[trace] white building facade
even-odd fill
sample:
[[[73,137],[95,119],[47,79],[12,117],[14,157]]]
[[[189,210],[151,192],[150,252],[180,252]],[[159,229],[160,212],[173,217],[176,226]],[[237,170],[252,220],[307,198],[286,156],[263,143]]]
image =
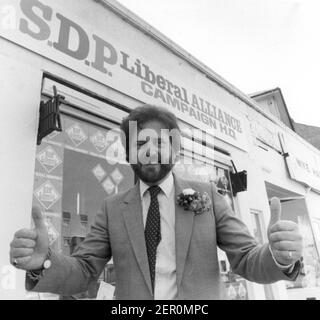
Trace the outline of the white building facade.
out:
[[[221,273],[230,299],[280,299],[320,297],[319,251],[320,231],[320,172],[320,153],[274,116],[268,113],[257,103],[115,1],[78,0],[76,7],[73,0],[24,0],[0,0],[0,90],[2,113],[0,129],[1,163],[0,203],[2,216],[0,261],[1,273],[0,299],[25,299],[29,297],[24,288],[24,272],[16,270],[9,265],[9,244],[16,230],[31,225],[31,208],[34,203],[43,209],[50,232],[52,248],[70,255],[73,240],[85,236],[103,198],[134,185],[134,176],[128,164],[111,162],[107,153],[118,145],[119,139],[107,140],[108,132],[119,127],[122,118],[132,109],[144,103],[160,105],[174,112],[179,119],[183,134],[182,162],[175,167],[177,173],[197,179],[214,181],[236,213],[247,225],[258,241],[265,242],[270,212],[268,200],[273,196],[291,199],[282,203],[284,218],[297,221],[305,234],[305,275],[292,285],[282,282],[267,286],[251,283],[233,274],[224,253],[220,252]],[[37,144],[40,102],[53,98],[55,88],[65,98],[60,107],[63,132],[54,132]],[[247,172],[247,190],[236,193],[233,189],[232,178],[235,169]],[[101,279],[112,282],[111,268],[107,268]]]

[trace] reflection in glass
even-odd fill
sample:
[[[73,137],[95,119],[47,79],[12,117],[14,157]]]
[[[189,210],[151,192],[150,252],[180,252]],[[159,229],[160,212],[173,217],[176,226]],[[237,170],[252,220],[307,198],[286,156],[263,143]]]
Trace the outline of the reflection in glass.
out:
[[[34,191],[33,204],[41,207],[50,230],[51,248],[69,256],[87,235],[98,211],[100,210],[104,198],[127,189],[133,185],[134,181],[133,173],[129,165],[125,163],[117,163],[110,158],[110,154],[115,155],[113,142],[108,142],[106,138],[108,130],[97,125],[67,116],[62,114],[63,132],[52,134],[45,138],[37,149],[34,180]],[[100,279],[107,282],[114,280],[112,260],[103,272],[98,282],[91,284],[87,292],[70,297],[63,297],[63,299],[95,299]],[[108,147],[113,148],[106,159]]]

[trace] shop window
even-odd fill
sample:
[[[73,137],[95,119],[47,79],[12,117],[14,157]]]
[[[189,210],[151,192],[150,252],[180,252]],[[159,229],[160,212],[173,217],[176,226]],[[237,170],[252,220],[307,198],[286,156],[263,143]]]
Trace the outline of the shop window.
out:
[[[63,131],[52,133],[43,139],[41,145],[37,146],[34,180],[33,204],[41,207],[44,212],[50,231],[50,244],[53,249],[70,255],[86,236],[97,212],[100,210],[103,199],[108,196],[118,193],[133,186],[134,182],[134,175],[130,166],[126,163],[113,162],[106,158],[106,150],[114,146],[106,140],[106,134],[110,128],[110,122],[101,118],[69,106],[63,106],[61,116]],[[206,155],[213,153],[213,148],[196,139],[198,144],[194,151],[184,149],[182,155],[183,160],[173,168],[177,173],[188,179],[214,182],[220,194],[224,196],[234,210],[234,201],[232,194],[228,165],[213,162],[213,157],[206,158],[202,152],[206,148]],[[232,272],[225,256],[220,259],[221,270],[230,299],[247,299],[246,281]],[[115,278],[113,265],[111,261],[102,273],[100,279],[114,284]],[[87,294],[82,294],[78,298],[87,298]],[[191,160],[191,164],[184,163],[186,159]],[[96,283],[91,286],[95,292]],[[119,143],[120,139],[116,139],[113,143]],[[92,291],[89,296],[94,297]],[[199,148],[200,144],[204,148]]]
[[[193,152],[190,151],[191,148],[187,148],[182,150],[179,163],[178,162],[174,168],[174,170],[177,174],[182,176],[187,179],[205,182],[212,182],[216,185],[218,192],[222,195],[233,210],[235,210],[234,201],[230,179],[230,167],[224,164],[213,161],[213,158],[207,158],[195,152],[196,148],[193,148]],[[232,270],[225,253],[218,248],[218,256],[221,278],[225,286],[227,297],[227,299],[234,300],[248,300],[248,292],[247,283],[245,279],[235,274]],[[184,146],[190,145],[190,141],[185,140]]]
[[[52,133],[43,139],[41,145],[37,146],[34,181],[33,204],[41,208],[48,223],[50,244],[53,249],[68,255],[72,253],[75,246],[74,239],[83,239],[89,231],[97,213],[101,208],[102,201],[106,197],[120,192],[133,186],[134,182],[134,175],[130,166],[126,163],[115,163],[106,158],[106,150],[110,147],[114,147],[112,143],[119,143],[121,139],[116,139],[112,142],[107,142],[106,135],[109,130],[117,126],[109,127],[109,122],[63,104],[61,118],[63,131]]]
[[[319,290],[320,284],[320,261],[316,243],[316,239],[312,229],[308,215],[300,209],[304,205],[304,200],[295,200],[296,204],[292,204],[292,206],[297,205],[295,210],[290,207],[293,213],[295,213],[300,232],[303,236],[303,242],[304,246],[303,250],[304,264],[304,268],[303,273],[304,277],[298,278],[298,280],[293,283],[287,282],[287,289],[296,288],[312,288],[317,287]],[[297,203],[300,202],[300,205]]]
[[[266,188],[269,200],[274,196],[281,198],[287,198],[287,201],[283,201],[281,204],[281,218],[284,220],[291,220],[298,224],[300,232],[303,238],[303,261],[304,267],[301,271],[301,273],[294,282],[290,281],[286,282],[287,291],[290,299],[296,299],[301,297],[302,292],[311,292],[314,290],[319,290],[320,284],[320,262],[317,244],[317,233],[316,228],[313,228],[315,220],[310,221],[309,214],[305,199],[300,194],[296,194],[272,184],[266,181]]]
[[[34,187],[34,203],[42,208],[45,212],[46,218],[51,220],[55,235],[70,232],[64,236],[85,236],[88,228],[93,221],[96,214],[100,208],[103,198],[128,188],[133,185],[133,172],[128,164],[111,164],[106,160],[105,155],[107,144],[105,137],[107,132],[105,128],[62,114],[63,133],[55,132],[44,139],[41,145],[37,147],[36,165]],[[59,241],[54,240],[52,246],[59,250]]]
[[[320,262],[316,244],[316,240],[309,220],[308,213],[305,203],[304,199],[300,200],[289,201],[282,204],[282,211],[283,219],[293,220],[298,223],[300,231],[303,237],[303,241],[304,249],[303,247],[304,268],[302,271],[302,277],[298,277],[295,282],[287,282],[288,294],[293,297],[295,296],[295,289],[306,288],[313,288],[317,287],[319,290],[320,284]]]
[[[224,166],[218,164],[209,159],[203,158],[198,158],[190,155],[186,155],[187,152],[184,152],[181,156],[179,161],[174,168],[174,172],[186,178],[186,179],[199,181],[206,182],[213,182],[216,186],[219,193],[225,198],[227,202],[231,207],[234,211],[234,200],[232,195],[232,191],[230,179],[230,168],[224,165]]]

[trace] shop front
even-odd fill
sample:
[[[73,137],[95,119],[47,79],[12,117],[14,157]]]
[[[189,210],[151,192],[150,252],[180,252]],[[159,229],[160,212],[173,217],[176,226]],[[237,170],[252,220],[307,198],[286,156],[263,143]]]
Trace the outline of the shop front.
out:
[[[253,143],[250,153],[256,169],[255,173],[264,183],[256,182],[260,193],[265,193],[268,202],[274,197],[278,197],[281,202],[281,219],[293,221],[298,224],[301,233],[303,237],[303,269],[295,282],[285,282],[286,293],[287,299],[319,299],[320,295],[319,280],[319,251],[318,224],[319,214],[318,209],[320,201],[319,184],[319,159],[320,152],[287,127],[284,123],[277,121],[275,117],[270,116],[269,119],[257,113],[249,113]],[[268,211],[268,203],[261,198],[254,204],[261,212]],[[268,223],[268,214],[264,219]],[[262,228],[266,229],[267,224]]]
[[[303,141],[295,140],[290,136],[286,135],[280,135],[280,138],[285,157],[285,160],[290,178],[297,183],[302,185],[305,191],[304,194],[292,199],[288,199],[283,205],[285,217],[298,223],[304,242],[304,268],[303,273],[304,277],[294,283],[287,284],[289,297],[293,299],[320,299],[320,260],[318,224],[320,216],[319,208],[320,190],[320,173],[319,169],[320,161],[320,153],[317,149]]]
[[[93,98],[90,92],[85,93],[72,84],[44,75],[41,95],[41,99],[44,103],[54,97],[54,88],[64,97],[63,102],[60,106],[62,132],[55,131],[41,140],[41,144],[36,147],[33,192],[33,205],[40,207],[44,214],[50,237],[50,244],[53,249],[68,255],[72,253],[88,232],[96,214],[99,210],[103,199],[134,186],[135,180],[133,172],[127,162],[118,160],[124,158],[124,150],[117,132],[119,121],[127,112],[109,104]],[[183,135],[180,160],[174,169],[175,174],[182,176],[188,179],[211,182],[215,183],[219,191],[235,211],[233,191],[230,176],[232,171],[230,157],[228,153],[218,155],[218,151],[214,149],[214,137],[183,121],[179,120]],[[249,299],[247,281],[233,273],[224,253],[219,250],[221,273],[222,278],[226,286],[228,299]],[[39,294],[28,293],[28,297],[32,299],[39,297],[43,299],[95,299],[101,281],[115,285],[115,276],[112,260],[107,265],[98,282],[91,285],[87,292],[72,296],[59,296],[48,294]],[[93,106],[100,109],[100,115],[92,114]],[[109,155],[118,155],[114,159]]]
[[[0,44],[3,49],[0,53],[1,81],[4,85],[0,88],[6,107],[1,122],[0,137],[5,156],[0,159],[1,174],[8,183],[1,186],[1,211],[9,225],[1,234],[1,263],[6,285],[1,287],[0,297],[6,299],[40,298],[24,291],[24,273],[9,266],[8,255],[9,243],[16,230],[30,225],[32,203],[43,210],[50,236],[51,247],[69,256],[84,238],[104,198],[131,187],[135,182],[134,174],[126,162],[114,157],[116,153],[123,153],[117,133],[121,120],[130,110],[143,103],[157,104],[167,108],[177,115],[183,136],[180,162],[175,167],[175,173],[187,178],[213,182],[237,215],[244,221],[260,243],[266,242],[266,229],[269,211],[268,198],[276,189],[274,185],[282,186],[283,182],[276,180],[279,176],[287,183],[286,169],[279,145],[271,150],[274,157],[268,158],[252,139],[254,122],[248,116],[257,113],[263,126],[270,121],[258,112],[259,108],[253,101],[151,27],[114,1],[99,1],[79,0],[76,8],[73,1],[4,1],[15,13],[16,28],[0,28]],[[288,295],[282,282],[269,286],[254,284],[234,274],[224,253],[219,250],[220,270],[227,292],[228,299],[286,299]],[[55,91],[64,98],[60,110],[62,132],[55,131],[43,138],[41,144],[37,145],[40,103],[55,98]],[[93,283],[88,292],[76,297],[59,297],[51,295],[39,295],[44,299],[95,299],[99,283]],[[114,272],[111,260],[99,279],[114,284]],[[248,173],[248,185],[245,180],[241,189],[234,181],[236,170]],[[306,225],[308,213],[299,211],[301,225]],[[266,174],[266,159],[273,163],[274,172]],[[279,125],[276,120],[271,126],[279,131]],[[317,252],[310,248],[310,256]],[[295,197],[301,193],[292,191]],[[292,214],[289,206],[286,214]]]

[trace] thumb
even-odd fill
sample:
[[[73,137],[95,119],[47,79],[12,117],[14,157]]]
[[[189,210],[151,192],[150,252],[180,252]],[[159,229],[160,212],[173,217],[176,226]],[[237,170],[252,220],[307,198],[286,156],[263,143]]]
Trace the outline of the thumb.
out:
[[[271,227],[277,222],[281,220],[281,204],[279,198],[275,197],[273,197],[270,202],[270,209],[271,213],[270,217],[269,228]]]
[[[32,217],[34,222],[35,228],[35,229],[40,230],[46,229],[46,227],[43,216],[42,215],[40,208],[36,206],[33,206],[32,209]]]

